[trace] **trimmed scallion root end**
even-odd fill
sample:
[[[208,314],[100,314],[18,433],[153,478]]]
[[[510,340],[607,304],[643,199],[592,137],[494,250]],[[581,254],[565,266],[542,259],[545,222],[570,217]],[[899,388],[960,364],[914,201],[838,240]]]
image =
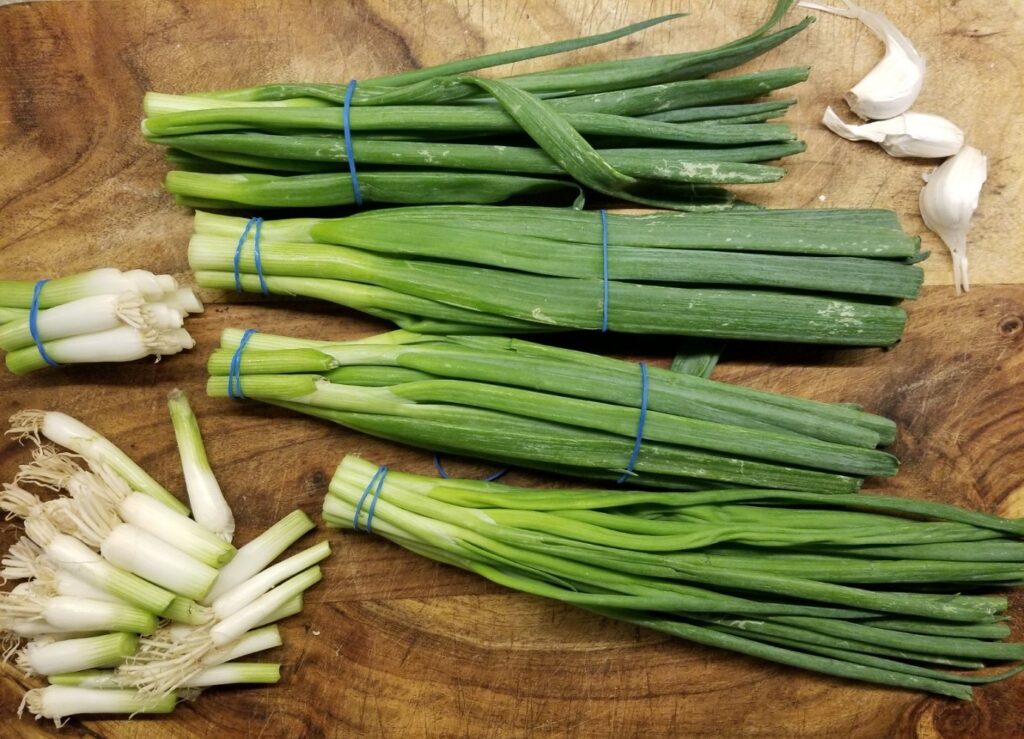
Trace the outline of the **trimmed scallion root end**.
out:
[[[37,718],[52,719],[58,727],[63,726],[71,716],[82,714],[112,714],[131,715],[139,713],[172,713],[179,697],[173,693],[159,697],[144,694],[134,690],[106,689],[96,689],[54,685],[26,692],[18,712],[20,717],[26,707]]]

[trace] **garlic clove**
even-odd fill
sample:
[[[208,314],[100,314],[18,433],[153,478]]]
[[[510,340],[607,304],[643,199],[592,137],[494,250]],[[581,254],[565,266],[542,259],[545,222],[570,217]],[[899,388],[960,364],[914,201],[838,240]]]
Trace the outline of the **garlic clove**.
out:
[[[960,152],[946,161],[925,177],[926,183],[920,194],[920,210],[925,224],[940,237],[949,249],[952,256],[955,288],[958,294],[969,289],[969,283],[966,238],[971,219],[978,205],[981,188],[987,177],[987,158],[977,149],[971,146],[964,146]]]
[[[883,120],[893,118],[909,110],[917,98],[922,88],[926,64],[908,38],[882,14],[864,9],[850,0],[845,0],[846,9],[805,1],[798,3],[801,7],[860,20],[884,42],[886,47],[885,55],[868,74],[847,93],[845,99],[854,113],[866,120]]]
[[[910,111],[891,119],[856,125],[846,124],[829,106],[823,117],[823,124],[842,138],[853,141],[865,140],[877,143],[889,154],[894,157],[944,158],[956,154],[963,147],[964,134],[956,125],[941,116]]]

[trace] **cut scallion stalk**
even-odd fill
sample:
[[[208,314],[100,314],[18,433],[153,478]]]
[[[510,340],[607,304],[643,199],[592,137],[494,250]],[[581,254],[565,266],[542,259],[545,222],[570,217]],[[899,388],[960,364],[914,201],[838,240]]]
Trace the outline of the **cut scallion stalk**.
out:
[[[233,559],[221,569],[213,586],[202,601],[208,604],[260,572],[297,540],[315,527],[315,523],[304,512],[296,510],[286,516],[250,542],[240,548]]]
[[[37,440],[41,436],[80,455],[92,464],[105,464],[124,478],[133,489],[151,496],[173,510],[187,514],[189,510],[115,445],[97,432],[68,415],[53,411],[28,410],[16,413],[11,419],[11,428],[7,433],[19,438],[31,437]]]
[[[133,574],[115,566],[73,537],[53,532],[42,536],[46,541],[41,543],[47,555],[57,566],[129,603],[155,614],[163,613],[175,598],[174,594]],[[33,521],[26,521],[26,530],[33,536]]]
[[[202,688],[220,685],[245,684],[273,684],[280,681],[280,665],[271,663],[235,662],[228,662],[223,664],[207,668],[183,683],[182,688]]]
[[[329,542],[322,542],[264,570],[219,596],[213,601],[212,608],[217,618],[224,619],[251,603],[278,584],[327,558],[331,551]]]
[[[114,528],[100,546],[103,557],[112,563],[186,598],[199,599],[207,594],[218,575],[217,570],[194,559],[175,547],[130,524],[122,524]]]
[[[71,716],[83,714],[118,714],[131,715],[141,713],[171,714],[178,700],[177,693],[157,698],[134,690],[95,689],[57,685],[51,685],[45,688],[33,689],[26,693],[22,706],[35,716],[51,719],[60,727]]]
[[[152,613],[130,605],[66,596],[58,596],[49,599],[41,611],[41,617],[48,623],[56,627],[68,629],[72,628],[85,631],[116,631],[149,634],[156,629],[156,619]]]
[[[280,608],[321,580],[321,569],[317,566],[313,566],[290,578],[236,611],[230,616],[216,623],[210,630],[210,637],[214,645],[224,646],[238,640],[246,632],[254,628]]]
[[[234,533],[234,517],[209,464],[197,421],[185,395],[179,390],[173,390],[168,397],[168,404],[185,478],[191,509],[196,522],[230,543]]]
[[[114,667],[135,652],[139,640],[135,634],[125,633],[112,633],[98,636],[63,640],[50,643],[30,642],[18,656],[17,660],[19,668],[26,673],[44,675],[79,671],[102,667]]]

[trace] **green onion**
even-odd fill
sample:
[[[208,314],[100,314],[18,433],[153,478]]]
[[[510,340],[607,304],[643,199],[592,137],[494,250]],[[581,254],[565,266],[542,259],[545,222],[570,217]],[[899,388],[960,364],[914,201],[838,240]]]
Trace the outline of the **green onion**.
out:
[[[130,524],[121,524],[113,529],[101,544],[101,553],[109,562],[186,598],[197,599],[204,597],[209,591],[218,575],[218,570],[190,557],[182,551],[141,529]]]
[[[152,633],[156,627],[156,620],[153,614],[125,603],[108,602],[65,596],[56,596],[48,599],[40,612],[40,617],[57,628],[71,628],[87,631],[118,631],[145,634]]]
[[[178,700],[177,693],[158,698],[142,694],[135,690],[94,689],[55,685],[30,690],[25,694],[24,704],[33,715],[54,720],[58,727],[63,725],[68,717],[81,714],[103,714],[172,713]]]
[[[191,508],[196,522],[230,543],[234,533],[235,525],[233,516],[209,464],[197,420],[185,395],[177,388],[168,395],[168,405],[183,469]]]
[[[217,666],[208,668],[183,683],[182,687],[189,688],[202,688],[220,685],[243,684],[272,684],[280,681],[280,664],[264,663],[228,662]]]
[[[54,411],[20,411],[11,417],[11,428],[7,433],[17,438],[33,438],[37,440],[41,436],[82,456],[91,464],[107,465],[125,479],[133,489],[151,496],[173,510],[187,514],[188,509],[110,441],[84,424],[65,414]]]
[[[134,653],[138,642],[138,636],[130,633],[112,633],[99,636],[63,640],[49,643],[43,642],[30,642],[18,655],[17,662],[19,669],[30,675],[34,674],[45,675],[86,670],[99,667],[112,667],[118,665],[127,657]]]
[[[216,623],[210,630],[210,637],[214,645],[222,647],[238,640],[246,632],[259,626],[268,616],[316,583],[321,579],[321,569],[314,565],[288,579]]]
[[[266,569],[221,595],[212,604],[213,613],[220,619],[226,618],[254,601],[276,585],[325,559],[330,553],[330,546],[326,541],[321,543]]]
[[[339,465],[324,503],[324,519],[333,527],[372,531],[421,555],[469,570],[502,585],[569,603],[615,618],[694,641],[826,674],[969,699],[972,685],[1006,679],[1024,667],[987,675],[948,673],[920,663],[972,670],[994,662],[1024,659],[1024,644],[1000,642],[1010,631],[997,621],[1008,604],[1004,597],[961,593],[964,589],[993,579],[1021,581],[1024,552],[1014,561],[918,561],[899,578],[855,578],[856,585],[835,584],[835,572],[904,567],[904,563],[872,558],[872,541],[885,538],[906,543],[943,538],[969,548],[977,541],[1011,541],[1024,536],[1023,522],[927,503],[875,495],[827,496],[790,491],[714,490],[686,493],[578,490],[526,490],[489,482],[430,478],[393,471],[384,474],[373,465],[351,454]],[[801,561],[811,563],[803,571],[788,566]]]
[[[100,269],[78,275],[48,281],[41,287],[33,337],[30,327],[29,312],[36,283],[28,281],[0,281],[0,348],[9,353],[5,360],[9,370],[21,375],[50,365],[39,349],[39,342],[50,359],[60,364],[132,361],[150,355],[163,356],[194,347],[193,339],[182,326],[186,315],[202,311],[202,305],[190,288],[181,288],[173,277],[139,270],[124,272],[114,269]]]
[[[171,604],[175,597],[174,593],[147,581],[112,564],[73,537],[57,533],[50,525],[49,530],[42,523],[26,519],[26,532],[43,548],[47,555],[55,564],[89,583],[125,601],[154,614],[162,614]]]
[[[524,342],[474,337],[430,337],[404,333],[329,345],[255,333],[242,356],[240,380],[244,395],[321,417],[367,433],[443,452],[468,455],[578,475],[617,479],[626,472],[637,434],[641,387],[639,367],[631,363]],[[894,427],[889,421],[861,411],[750,390],[651,367],[643,440],[631,476],[634,482],[663,486],[693,486],[714,482],[720,485],[779,488],[828,493],[855,492],[862,477],[895,474],[897,461],[874,447],[891,442]],[[239,331],[228,331],[210,361],[209,394],[227,396],[229,361],[237,346]],[[373,368],[415,370],[415,377],[382,385],[379,376],[364,377]],[[337,373],[343,369],[363,370],[364,378],[350,372],[340,383]],[[286,375],[287,358],[294,358],[298,372]],[[271,363],[276,374],[262,374],[263,361]],[[310,368],[316,365],[338,367],[316,374]],[[310,358],[315,350],[326,358],[318,363]]]
[[[881,211],[765,211],[705,214],[609,215],[607,261],[603,256],[602,220],[595,214],[544,208],[439,206],[375,211],[336,220],[295,219],[263,223],[260,244],[262,274],[270,292],[316,298],[363,310],[407,328],[432,333],[507,333],[577,329],[600,330],[605,321],[613,331],[852,345],[889,345],[899,340],[907,314],[892,301],[917,296],[924,272],[903,260],[918,253],[919,241],[903,232],[892,213]],[[243,290],[261,290],[253,248],[237,249],[246,220],[198,213],[188,259],[202,287],[234,288],[236,259]]]
[[[296,541],[315,527],[315,523],[303,511],[297,510],[289,514],[250,542],[240,548],[234,558],[219,571],[218,578],[204,599],[204,603],[211,604],[217,599],[260,573],[283,552]]]
[[[94,548],[99,548],[115,527],[124,522],[143,530],[204,564],[218,568],[234,555],[234,547],[185,515],[172,510],[146,494],[133,492],[125,480],[106,465],[96,463],[94,472],[83,469],[73,455],[57,452],[47,447],[35,449],[33,463],[19,466],[18,481],[38,484],[56,490],[67,489],[72,499],[60,498],[42,505],[40,510],[62,532],[79,538]],[[0,505],[23,518],[33,514],[28,503],[35,498],[13,485],[6,485]]]
[[[331,553],[326,541],[273,565],[272,561],[314,525],[307,515],[298,510],[238,551],[207,526],[218,525],[223,536],[234,520],[212,477],[195,418],[183,395],[172,392],[169,402],[190,494],[197,510],[206,512],[205,521],[194,520],[150,496],[160,487],[144,471],[92,430],[64,414],[27,411],[15,416],[13,434],[36,441],[32,463],[21,465],[13,483],[4,483],[0,508],[24,520],[25,533],[2,558],[0,576],[24,580],[0,596],[0,633],[22,672],[50,676],[51,687],[27,693],[24,703],[34,713],[60,721],[76,713],[169,712],[180,688],[192,688],[191,698],[207,687],[229,684],[268,684],[280,681],[280,665],[238,661],[249,655],[282,645],[281,633],[274,622],[302,611],[304,591],[321,579],[319,564]],[[59,494],[44,501],[21,486],[25,482]],[[79,451],[81,456],[40,444],[40,435]],[[132,491],[132,485],[145,489],[150,495]],[[21,639],[35,639],[18,650]],[[88,702],[96,692],[103,698]]]
[[[605,34],[484,56],[387,77],[364,80],[354,89],[348,118],[362,197],[368,201],[395,203],[495,203],[512,197],[561,191],[575,198],[580,186],[637,203],[679,209],[719,209],[732,207],[734,199],[717,184],[771,182],[783,176],[783,169],[758,163],[802,152],[803,146],[786,126],[763,122],[783,113],[792,100],[762,102],[757,98],[806,80],[805,66],[704,80],[711,73],[732,69],[778,46],[808,26],[811,18],[771,33],[793,2],[779,0],[769,21],[749,35],[715,49],[572,66],[523,75],[489,78],[470,76],[468,72],[607,42],[679,16],[657,18]],[[342,137],[345,86],[329,84],[280,84],[192,95],[145,94],[143,132],[149,141],[166,147],[181,170],[168,174],[165,185],[182,203],[210,207],[308,207],[346,205],[356,200]]]

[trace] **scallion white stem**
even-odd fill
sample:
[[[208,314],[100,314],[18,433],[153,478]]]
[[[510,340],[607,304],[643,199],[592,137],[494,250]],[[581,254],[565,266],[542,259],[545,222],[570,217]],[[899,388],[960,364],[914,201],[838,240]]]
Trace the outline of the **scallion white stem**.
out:
[[[117,510],[123,522],[132,524],[171,545],[198,561],[215,568],[220,567],[232,559],[236,550],[231,544],[206,527],[185,515],[170,511],[155,499],[140,493],[132,493],[119,503]]]
[[[251,603],[276,585],[327,558],[331,551],[329,543],[324,541],[266,569],[217,598],[212,605],[214,613],[218,619],[225,619]]]
[[[54,587],[57,595],[88,599],[120,604],[127,604],[125,601],[65,570],[58,570],[54,577]]]
[[[130,633],[112,633],[96,636],[50,642],[31,641],[18,656],[17,662],[20,669],[30,675],[34,674],[45,675],[85,670],[101,667],[113,667],[119,664],[127,657],[134,653],[138,645],[138,636]]]
[[[39,311],[36,318],[37,335],[45,342],[63,338],[107,331],[125,325],[141,328],[148,326],[141,311],[145,300],[137,293],[123,293],[91,296]],[[0,349],[11,351],[35,344],[30,331],[28,318],[0,326]]]
[[[69,716],[81,714],[110,714],[171,713],[179,699],[176,693],[158,697],[143,694],[134,690],[115,690],[83,688],[57,685],[51,685],[44,688],[27,691],[20,713],[26,706],[33,715],[54,720],[60,727]]]
[[[149,634],[155,631],[157,623],[153,614],[132,605],[65,596],[57,596],[48,599],[42,609],[41,616],[49,624],[58,628],[88,631],[116,631]]]
[[[280,681],[280,665],[272,663],[230,662],[205,669],[183,683],[181,687],[192,688],[237,684],[272,684]]]
[[[54,640],[76,638],[95,635],[95,632],[78,630],[68,631],[52,625],[40,619],[18,619],[5,624],[7,629],[18,636],[26,639],[30,639],[42,636],[46,636]]]
[[[198,599],[207,594],[218,575],[217,570],[194,559],[175,547],[131,524],[121,524],[113,529],[101,545],[101,553],[109,562],[186,598]]]
[[[240,638],[245,632],[250,630],[290,600],[318,582],[322,576],[319,566],[314,566],[289,579],[258,598],[229,617],[214,625],[210,631],[210,637],[214,645],[223,646]]]
[[[188,598],[175,597],[168,607],[161,615],[170,620],[182,624],[197,626],[207,623],[213,618],[210,609]]]
[[[62,498],[44,504],[49,507],[64,503],[51,512],[50,519],[64,533],[74,535],[90,546],[98,547],[114,527],[124,522],[133,524],[198,560],[213,567],[219,567],[234,555],[234,547],[187,516],[171,509],[144,493],[133,492],[124,479],[104,464],[95,464],[90,472],[78,466],[70,454],[56,452],[43,447],[36,450],[32,464],[22,466],[17,479],[45,485],[57,490],[64,488],[71,494],[72,500]],[[20,510],[23,516],[35,497],[19,490],[6,490],[0,501],[0,506],[7,504]]]
[[[210,467],[197,420],[184,393],[176,389],[168,395],[168,405],[176,439],[193,516],[198,523],[229,542],[233,539],[235,524],[233,514]]]
[[[283,644],[279,628],[273,624],[248,631],[237,641],[212,653],[203,663],[212,666],[237,659],[246,656],[278,647]]]
[[[152,355],[159,357],[174,354],[194,347],[194,339],[182,328],[159,331],[138,328],[131,326],[120,326],[109,330],[45,341],[44,348],[51,358],[62,365],[88,363],[117,362],[130,362]],[[23,374],[46,367],[46,363],[35,344],[11,352],[4,358],[8,369],[15,374]]]
[[[231,589],[260,572],[303,535],[315,527],[315,523],[302,510],[296,510],[285,517],[250,542],[238,549],[234,558],[220,570],[218,578],[208,594],[201,602],[208,604]]]
[[[55,568],[51,560],[44,555],[42,549],[28,537],[22,537],[11,546],[0,562],[0,576],[4,579],[23,579],[44,577],[50,575]]]
[[[55,674],[47,676],[50,685],[70,686],[75,687],[97,689],[122,689],[126,687],[123,681],[115,670],[85,670],[76,672]]]
[[[284,619],[302,612],[304,607],[303,595],[299,594],[289,600],[257,623],[254,628],[258,628],[273,624]]]
[[[49,559],[59,567],[129,603],[136,605],[154,614],[163,613],[175,598],[174,593],[145,580],[112,564],[74,537],[57,533],[50,524],[48,531],[46,525],[28,518],[25,525],[29,536],[44,546],[44,550]]]
[[[27,410],[15,414],[11,419],[11,428],[7,433],[19,438],[32,437],[38,441],[40,435],[80,455],[91,463],[107,465],[124,478],[133,489],[151,496],[178,512],[188,514],[188,509],[115,445],[100,434],[79,421],[63,413],[51,411]]]

